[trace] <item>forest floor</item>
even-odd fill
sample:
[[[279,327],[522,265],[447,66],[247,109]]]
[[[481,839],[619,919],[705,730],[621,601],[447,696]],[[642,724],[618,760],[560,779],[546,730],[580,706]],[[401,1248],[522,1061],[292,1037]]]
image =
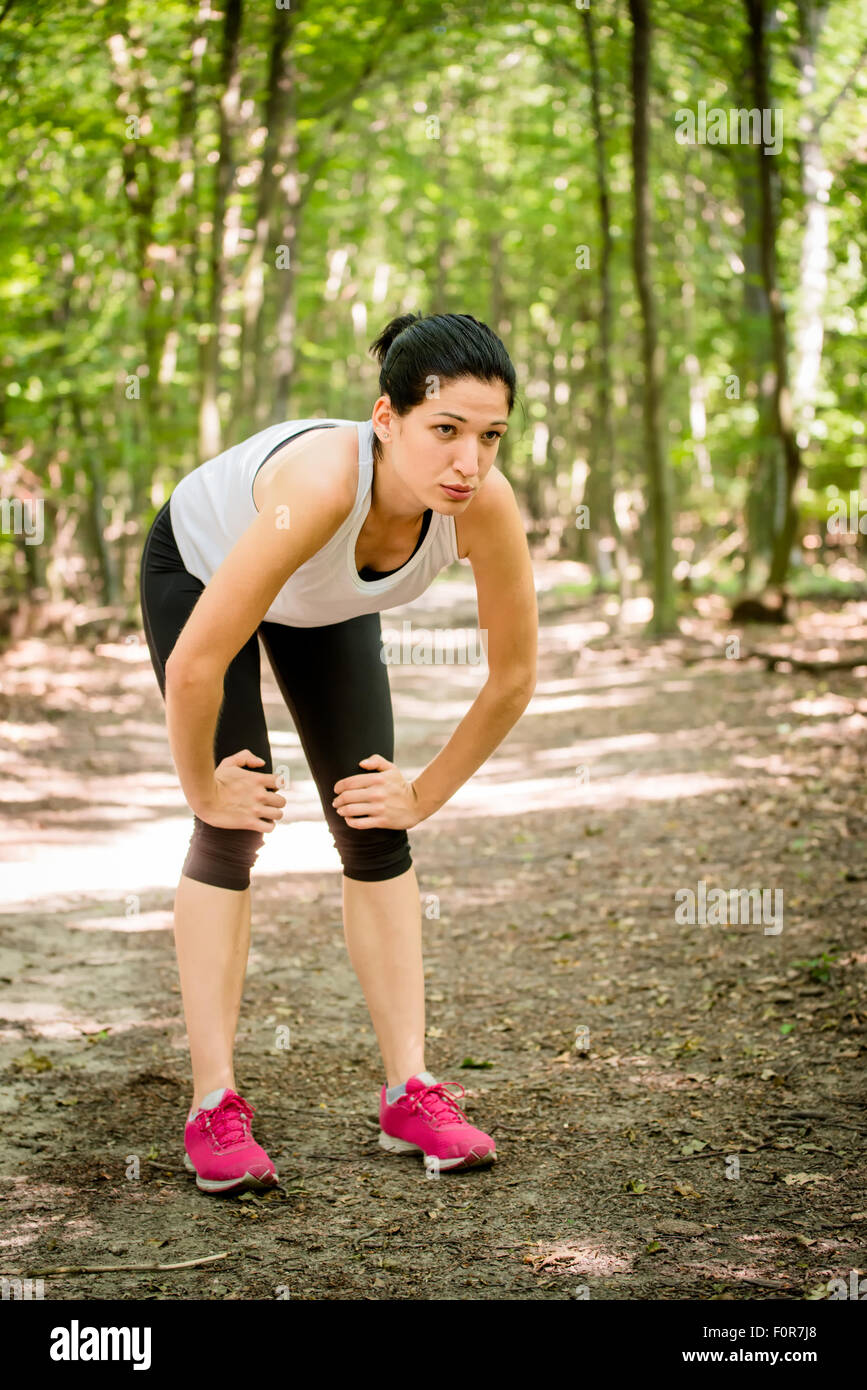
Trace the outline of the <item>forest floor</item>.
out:
[[[465,1087],[467,1116],[497,1139],[499,1162],[488,1168],[427,1178],[421,1159],[387,1155],[377,1145],[381,1066],[364,1001],[342,941],[340,868],[294,732],[266,663],[263,690],[275,759],[291,765],[291,799],[254,872],[252,949],[237,1047],[237,1085],[256,1108],[255,1134],[277,1163],[282,1185],[270,1194],[220,1200],[200,1194],[181,1166],[189,1074],[172,936],[172,902],[192,823],[171,764],[160,695],[140,636],[87,649],[56,640],[20,640],[0,661],[5,832],[0,853],[0,1084],[0,1273],[43,1278],[46,1299],[542,1300],[563,1298],[797,1300],[827,1297],[827,1281],[867,1267],[864,1131],[867,699],[863,668],[819,674],[734,658],[723,605],[706,599],[678,637],[655,643],[634,627],[611,633],[604,600],[571,603],[556,589],[557,567],[540,566],[540,676],[532,704],[498,751],[437,815],[410,832],[424,915],[430,1071]],[[483,681],[477,667],[392,667],[398,766],[412,776],[440,749]],[[866,647],[867,604],[800,605],[794,626],[742,630],[740,656],[757,647],[825,660]],[[675,896],[719,889],[768,889],[761,920],[683,923]],[[471,588],[449,578],[396,618],[441,626],[475,622]],[[216,1256],[226,1258],[181,1269],[124,1270]]]

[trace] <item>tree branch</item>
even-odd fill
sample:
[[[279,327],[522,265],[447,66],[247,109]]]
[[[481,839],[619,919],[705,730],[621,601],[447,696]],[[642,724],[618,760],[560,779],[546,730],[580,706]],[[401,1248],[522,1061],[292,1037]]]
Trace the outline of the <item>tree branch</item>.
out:
[[[867,58],[867,45],[865,45],[854,68],[848,78],[839,91],[829,104],[824,113],[818,118],[815,129],[818,131],[830,117],[856,79]]]

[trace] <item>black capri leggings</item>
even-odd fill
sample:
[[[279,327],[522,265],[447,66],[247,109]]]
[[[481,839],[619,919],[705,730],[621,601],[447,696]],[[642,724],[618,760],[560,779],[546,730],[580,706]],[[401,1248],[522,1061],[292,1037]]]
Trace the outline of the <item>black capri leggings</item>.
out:
[[[395,737],[387,666],[381,659],[381,623],[378,611],[330,625],[308,628],[263,621],[228,667],[214,741],[214,764],[246,747],[265,761],[256,772],[274,772],[261,695],[260,637],[302,744],[346,878],[364,881],[386,880],[404,873],[413,864],[406,830],[350,827],[332,806],[334,782],[363,771],[358,762],[375,752],[392,761]],[[144,630],[161,693],[165,699],[165,664],[205,584],[186,570],[176,544],[167,501],[155,518],[144,544],[140,573],[140,597]],[[182,872],[187,878],[241,892],[250,885],[250,870],[265,839],[265,832],[214,827],[194,815],[194,829]]]

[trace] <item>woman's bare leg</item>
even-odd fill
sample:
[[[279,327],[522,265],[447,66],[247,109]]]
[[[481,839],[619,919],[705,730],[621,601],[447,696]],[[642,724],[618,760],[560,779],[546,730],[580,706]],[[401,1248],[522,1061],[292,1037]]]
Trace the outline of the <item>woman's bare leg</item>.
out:
[[[366,1000],[383,1059],[387,1086],[399,1085],[425,1068],[424,1055],[425,1013],[420,894],[413,866],[403,874],[383,881],[364,882],[343,877],[343,920],[348,953]]]
[[[175,940],[184,1010],[186,1020],[194,1084],[193,1109],[197,1108],[209,1092],[226,1087],[234,1089],[233,1053],[250,940],[251,888],[240,891],[218,888],[182,875],[175,898]]]

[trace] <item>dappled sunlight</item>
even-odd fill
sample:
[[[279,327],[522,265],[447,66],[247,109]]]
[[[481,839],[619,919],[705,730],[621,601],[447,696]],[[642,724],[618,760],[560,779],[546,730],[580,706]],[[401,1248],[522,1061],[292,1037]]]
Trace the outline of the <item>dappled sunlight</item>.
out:
[[[39,1240],[46,1229],[50,1228],[50,1218],[39,1219],[33,1216],[28,1209],[26,1216],[27,1222],[26,1228],[15,1233],[0,1237],[0,1248],[11,1256],[24,1251]]]
[[[184,1025],[180,1015],[152,1017],[130,1009],[107,1010],[98,1018],[82,1013],[71,1012],[54,1002],[29,1001],[26,1005],[8,1001],[0,1004],[0,1019],[6,1026],[2,1032],[3,1041],[23,1043],[34,1037],[45,1041],[82,1042],[105,1033],[113,1037],[126,1033],[148,1030],[161,1034],[167,1029]],[[75,988],[75,979],[60,973],[49,981],[52,991]],[[64,1051],[64,1060],[69,1061],[69,1053]],[[19,1025],[17,1031],[7,1025]]]
[[[566,776],[554,778],[528,778],[511,782],[496,782],[496,799],[492,801],[489,789],[475,783],[466,784],[449,800],[448,809],[454,817],[469,816],[501,817],[518,816],[529,812],[574,809],[619,809],[631,804],[670,801],[740,788],[739,780],[697,772],[649,775],[632,772],[619,777],[601,778],[582,784]]]
[[[29,848],[26,863],[4,863],[0,869],[4,903],[37,902],[57,894],[74,893],[135,893],[147,888],[176,885],[192,829],[190,816],[176,816],[130,827],[122,836],[68,847],[34,844]]]
[[[835,695],[829,692],[824,692],[820,695],[791,701],[788,707],[792,712],[808,718],[814,718],[826,715],[838,714],[848,716],[852,714],[856,708],[863,712],[867,712],[867,701],[854,702],[850,699]]]
[[[126,717],[101,729],[101,737],[131,743],[134,739],[146,746],[152,743],[161,743],[163,751],[168,749],[166,731],[164,727],[153,722]]]
[[[26,1218],[26,1227],[19,1226],[17,1230],[4,1232],[0,1239],[0,1248],[10,1253],[25,1250],[43,1235],[62,1225],[64,1233],[69,1229],[69,1218],[63,1214],[69,1202],[79,1201],[80,1193],[78,1188],[44,1180],[30,1172],[5,1172],[0,1175],[0,1189],[19,1221]]]
[[[696,1071],[683,1072],[674,1061],[666,1068],[661,1065],[659,1059],[641,1054],[619,1054],[603,1057],[592,1054],[578,1054],[571,1050],[555,1060],[563,1071],[596,1071],[603,1068],[615,1070],[637,1067],[642,1071],[624,1075],[624,1081],[648,1090],[669,1091],[703,1088],[708,1082],[708,1074]],[[656,940],[654,933],[643,940]],[[581,962],[570,962],[580,966]]]
[[[712,1279],[719,1283],[734,1283],[745,1280],[760,1282],[777,1273],[773,1267],[768,1268],[752,1263],[738,1263],[737,1261],[705,1259],[697,1261],[684,1259],[683,1264],[684,1270],[708,1279]]]
[[[630,1083],[638,1085],[647,1090],[663,1092],[689,1090],[699,1087],[707,1080],[705,1074],[693,1073],[683,1073],[674,1069],[670,1071],[660,1069],[657,1061],[650,1070],[646,1070],[626,1078]],[[645,1066],[650,1065],[646,1060],[635,1058],[616,1059],[618,1066],[621,1062]]]
[[[57,726],[48,723],[44,721],[30,724],[18,724],[6,721],[0,721],[0,740],[4,740],[15,745],[23,746],[37,742],[49,742],[57,739],[60,731]]]
[[[135,934],[147,932],[172,931],[174,927],[174,913],[166,910],[145,911],[130,911],[126,914],[102,917],[96,916],[78,918],[67,916],[65,924],[68,930],[87,932],[118,932],[126,934]]]
[[[658,1161],[682,1135],[779,1163],[727,1116],[744,1088],[784,1084],[799,1036],[821,1001],[786,977],[800,1004],[792,1034],[773,1045],[787,1006],[763,994],[749,1029],[728,1038],[736,1011],[707,1018],[723,1039],[717,1059],[699,1022],[679,1022],[705,1000],[694,975],[677,993],[680,943],[703,954],[700,970],[746,971],[744,941],[674,931],[668,904],[671,872],[688,877],[685,862],[729,829],[729,850],[702,858],[705,876],[735,882],[745,847],[730,835],[739,822],[752,860],[757,844],[775,878],[784,851],[794,868],[811,868],[812,833],[802,860],[792,817],[801,793],[813,817],[835,808],[835,783],[848,777],[865,720],[862,702],[730,664],[687,671],[674,651],[636,646],[572,652],[572,623],[556,632],[531,702],[512,733],[431,819],[410,830],[421,891],[443,893],[441,924],[425,921],[425,959],[432,976],[430,1041],[452,1065],[467,1053],[496,1068],[512,1055],[500,1032],[533,1049],[560,1117],[575,1117],[567,1092],[585,1084],[593,1097],[582,1120],[597,1184],[607,1145],[638,1119],[634,1106],[644,1102]],[[0,791],[9,829],[0,853],[9,947],[1,965],[15,996],[0,1012],[0,1044],[31,1095],[10,1111],[23,1133],[14,1162],[30,1162],[30,1140],[61,1154],[90,1080],[99,1085],[130,1057],[163,1102],[172,1098],[174,1073],[188,1074],[188,1044],[173,951],[173,899],[194,826],[170,759],[164,716],[149,670],[123,655],[123,700],[110,699],[119,677],[104,665],[98,713],[91,701],[55,724],[29,695],[6,710],[7,777]],[[284,1020],[332,1048],[359,1032],[374,1046],[339,931],[342,867],[291,717],[263,664],[265,709],[274,763],[290,767],[283,820],[266,836],[253,871],[254,945],[244,995],[255,1002],[238,1036],[244,1046]],[[544,1288],[600,1280],[640,1281],[642,1245],[620,1229],[607,1236],[589,1207],[582,1223],[524,1228],[505,1254]],[[393,670],[397,762],[406,775],[416,775],[467,712],[485,676],[476,668]],[[772,1289],[780,1257],[773,1235],[707,1249],[679,1244],[679,1281]],[[634,1175],[700,1233],[711,1194],[705,1166],[637,1168]],[[478,1040],[466,1040],[454,1017],[454,989],[467,997],[465,944],[481,935],[493,943],[494,968],[482,997],[499,999]],[[786,921],[786,944],[797,958],[818,955],[822,906],[805,874]],[[597,1020],[593,1049],[581,1056],[574,1049],[575,1003]],[[74,1223],[61,1234],[74,1259],[89,1239],[86,1214],[63,1201]],[[864,954],[856,949],[833,961],[836,981],[854,980]],[[533,1034],[522,1011],[532,997],[545,999],[547,1021]],[[58,1235],[56,1227],[28,1221],[24,1261],[32,1238]],[[300,919],[313,949],[286,954]],[[525,1119],[506,1109],[504,1144]],[[161,1202],[162,1154],[148,1168]],[[321,977],[322,993],[308,1017],[309,983]],[[808,1185],[814,1199],[839,1192],[830,1182]],[[483,1112],[489,1086],[467,1087]],[[816,732],[837,748],[830,768]],[[625,989],[625,1014],[618,1022],[610,1012]],[[662,1217],[657,1239],[670,1251]]]
[[[540,679],[536,684],[534,695],[556,693],[566,690],[607,690],[621,686],[636,686],[643,687],[651,694],[647,671],[643,669],[631,669],[627,667],[587,669],[579,674],[556,680]]]
[[[840,1362],[860,1319],[814,1308],[838,1270],[856,1300],[867,1217],[862,1165],[867,949],[867,530],[863,97],[867,52],[854,5],[818,0],[730,4],[328,5],[76,0],[65,6],[0,0],[5,240],[0,292],[7,328],[0,373],[0,1241],[9,1298],[58,1304],[52,1357],[163,1370],[151,1325],[174,1302],[186,1324],[176,1360],[221,1379],[268,1370],[237,1312],[274,1298],[306,1303],[587,1301],[573,1320],[621,1369],[663,1375],[675,1360]],[[384,825],[332,805],[342,780],[379,789]],[[427,1067],[436,1080],[387,1107],[383,1091]],[[46,1355],[12,1314],[7,1348]],[[604,1338],[644,1308],[651,1336]],[[469,1165],[443,1169],[463,1138]]]
[[[538,687],[521,716],[522,719],[560,713],[630,707],[648,698],[650,691],[643,685],[629,692],[610,689],[595,695],[585,695],[575,692],[575,682],[563,682],[564,693],[547,697],[540,695]],[[409,718],[422,719],[434,724],[459,722],[468,711],[470,702],[439,698],[432,688],[429,700],[400,690],[393,691],[393,703],[396,718],[403,715]]]
[[[391,665],[389,678],[393,701],[402,696],[418,696],[438,701],[438,697],[446,693],[469,704],[481,689],[488,676],[487,666],[471,665],[437,665],[408,667],[404,665]]]
[[[317,821],[293,820],[281,824],[267,837],[257,859],[254,872],[272,875],[331,872],[342,875],[342,865],[325,818]]]
[[[534,1273],[546,1273],[569,1275],[583,1275],[602,1278],[632,1270],[633,1260],[610,1250],[604,1240],[585,1238],[581,1240],[566,1240],[550,1242],[537,1242],[534,1250],[524,1256],[524,1262],[532,1266]]]
[[[77,1240],[92,1242],[96,1237],[104,1242],[105,1234],[105,1227],[97,1218],[89,1216],[78,1216],[67,1219],[63,1226],[63,1235],[64,1241],[73,1242]]]
[[[424,697],[399,690],[393,690],[392,699],[395,720],[403,717],[420,721],[424,720],[428,724],[445,724],[456,726],[467,712],[473,696],[458,700],[444,698],[432,686],[429,695]]]
[[[577,766],[586,766],[587,761],[602,761],[605,757],[615,753],[632,754],[652,751],[660,745],[659,735],[647,732],[595,738],[565,746],[534,749],[530,758],[517,750],[513,753],[497,752],[488,760],[482,773],[477,774],[477,780],[493,782],[503,775],[527,774],[529,761],[536,770],[562,771],[574,777]]]
[[[149,663],[149,655],[144,639],[136,635],[131,635],[122,642],[105,642],[95,644],[94,651],[96,656],[115,660],[133,665]]]
[[[536,717],[562,713],[603,709],[608,710],[633,707],[648,699],[651,692],[645,684],[637,684],[631,689],[616,690],[613,686],[592,695],[575,692],[575,682],[572,687],[574,693],[570,695],[564,694],[547,698],[535,693],[521,718]]]
[[[576,759],[580,765],[586,759],[602,761],[605,757],[615,754],[633,755],[650,752],[660,747],[661,741],[659,735],[647,732],[641,732],[597,738],[551,749],[541,749],[534,752],[533,761],[538,767],[567,768],[574,772]],[[690,731],[683,731],[680,737],[685,743]]]
[[[525,760],[516,756],[493,758],[487,765],[487,776],[482,773],[460,787],[440,814],[444,820],[472,817],[518,817],[533,812],[618,809],[631,804],[677,800],[740,788],[739,778],[695,770],[652,774],[633,768],[618,775],[595,775],[591,781],[579,782],[573,768],[591,754],[652,750],[658,741],[655,736],[636,734],[545,752],[534,757],[533,764],[548,763],[547,775],[532,775]],[[121,897],[155,889],[176,888],[193,829],[191,814],[169,815],[141,824],[132,807],[117,807],[117,818],[129,822],[122,834],[81,843],[72,820],[68,845],[53,843],[51,835],[20,842],[16,851],[28,858],[0,864],[4,904],[50,902],[59,895],[81,893]],[[283,820],[267,835],[253,870],[256,877],[328,872],[342,874],[341,864],[312,782],[294,784],[295,809],[290,795]],[[164,929],[158,915],[152,925],[132,914],[94,920],[93,929],[133,932]]]
[[[624,599],[621,605],[616,599],[608,599],[606,610],[612,617],[619,614],[624,627],[642,628],[649,623],[653,615],[653,603],[651,597],[641,596]]]
[[[283,750],[290,752],[297,758],[302,760],[305,770],[306,765],[299,737],[294,730],[275,730],[269,728],[269,741],[275,762]]]
[[[21,781],[0,783],[0,807],[13,801],[17,808],[28,805],[39,811],[41,822],[54,821],[64,800],[71,807],[79,807],[77,825],[81,823],[81,808],[87,807],[91,817],[98,815],[140,817],[150,809],[158,812],[165,808],[177,807],[179,794],[176,776],[172,768],[143,768],[130,762],[131,771],[117,771],[116,755],[111,752],[111,763],[103,774],[67,768],[52,760],[48,777],[43,764],[23,759],[10,769]],[[13,837],[19,828],[11,824],[9,832]]]
[[[86,1013],[67,1010],[58,1002],[56,991],[72,982],[61,974],[51,978],[50,985],[53,995],[50,1000],[42,1001],[31,999],[25,1002],[5,999],[0,1004],[0,1018],[6,1024],[21,1024],[20,1038],[35,1035],[40,1038],[62,1040],[76,1039],[80,1041],[83,1036],[100,1032],[107,1027],[106,1016],[97,1019]],[[7,1039],[13,1035],[6,1029],[4,1033]]]
[[[859,713],[853,713],[834,722],[825,722],[793,729],[788,736],[794,741],[833,745],[843,732],[856,736],[863,735],[867,727],[867,716]]]
[[[61,894],[125,896],[155,889],[176,888],[186,856],[193,827],[190,814],[132,827],[117,839],[62,848],[49,844],[30,844],[26,862],[0,864],[3,905],[49,903]],[[324,817],[321,821],[283,820],[266,837],[254,870],[256,877],[295,873],[342,872],[342,867]],[[159,914],[151,914],[152,924],[134,915],[98,920],[77,928],[136,932],[165,929]]]
[[[735,754],[732,760],[734,766],[750,769],[760,770],[775,778],[784,779],[809,776],[820,777],[821,769],[811,764],[803,764],[792,760],[779,752],[770,752],[765,755],[754,755],[746,753]]]

